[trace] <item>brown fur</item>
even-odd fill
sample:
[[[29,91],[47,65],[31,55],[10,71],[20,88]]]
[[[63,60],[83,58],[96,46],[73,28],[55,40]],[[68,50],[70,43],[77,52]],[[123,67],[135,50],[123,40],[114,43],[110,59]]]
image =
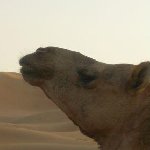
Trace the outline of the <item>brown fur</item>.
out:
[[[138,65],[122,64],[113,65],[109,64],[105,64],[85,56],[79,53],[55,47],[48,47],[46,48],[39,48],[35,53],[27,55],[20,60],[20,63],[22,67],[21,71],[25,80],[35,86],[39,86],[44,91],[46,95],[54,101],[81,130],[86,135],[96,140],[102,150],[150,150],[150,62],[145,62]]]

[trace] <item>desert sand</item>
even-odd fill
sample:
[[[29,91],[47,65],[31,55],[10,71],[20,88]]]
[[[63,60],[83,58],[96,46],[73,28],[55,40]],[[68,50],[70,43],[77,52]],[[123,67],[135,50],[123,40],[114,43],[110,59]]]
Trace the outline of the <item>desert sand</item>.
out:
[[[25,82],[22,78],[20,74],[14,73],[2,73],[1,71],[0,76],[0,150],[98,150],[96,143],[92,140],[80,133],[78,127],[73,124],[66,116],[52,101],[48,99],[45,95],[39,88],[31,86]]]

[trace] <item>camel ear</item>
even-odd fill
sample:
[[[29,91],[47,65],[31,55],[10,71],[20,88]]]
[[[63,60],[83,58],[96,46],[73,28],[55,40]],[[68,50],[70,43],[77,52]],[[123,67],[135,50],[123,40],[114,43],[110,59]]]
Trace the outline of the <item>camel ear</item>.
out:
[[[135,67],[133,70],[133,71],[128,83],[128,88],[132,90],[134,90],[141,93],[142,92],[149,90],[150,93],[150,62],[144,62],[136,66]]]
[[[85,68],[80,68],[77,70],[79,82],[79,85],[83,87],[88,89],[92,89],[96,87],[97,83],[98,73],[94,68],[83,67]]]

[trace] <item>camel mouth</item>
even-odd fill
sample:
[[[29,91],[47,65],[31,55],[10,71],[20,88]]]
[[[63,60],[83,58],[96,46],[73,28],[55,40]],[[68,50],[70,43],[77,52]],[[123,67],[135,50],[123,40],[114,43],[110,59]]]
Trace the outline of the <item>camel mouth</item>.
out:
[[[39,74],[40,76],[40,71],[39,71],[33,67],[25,65],[24,67],[23,65],[20,71],[22,74],[22,75],[26,76],[39,77],[40,77]]]
[[[26,81],[30,84],[32,85],[39,86],[46,80],[48,80],[52,78],[54,73],[54,70],[50,68],[40,67],[40,65],[32,64],[31,61],[28,60],[26,56],[22,58],[22,60],[21,58],[19,62],[21,67],[20,71],[25,81]]]
[[[19,63],[21,67],[20,71],[25,81],[26,81],[30,84],[33,85],[37,85],[41,84],[43,80],[42,71],[38,69],[30,62],[26,56],[20,59]]]
[[[44,80],[43,77],[42,73],[41,72],[43,71],[40,71],[33,67],[28,65],[29,66],[25,65],[20,69],[20,71],[21,73],[25,81],[26,81],[32,85],[38,86],[38,85],[42,84],[43,80]]]

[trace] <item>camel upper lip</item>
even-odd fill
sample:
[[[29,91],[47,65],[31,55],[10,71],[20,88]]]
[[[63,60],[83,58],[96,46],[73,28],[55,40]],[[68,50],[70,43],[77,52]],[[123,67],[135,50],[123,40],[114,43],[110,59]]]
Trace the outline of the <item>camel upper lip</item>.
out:
[[[30,68],[31,64],[24,58],[26,57],[24,57],[20,59],[19,62],[20,66],[23,66],[21,67],[25,66],[29,66]]]

